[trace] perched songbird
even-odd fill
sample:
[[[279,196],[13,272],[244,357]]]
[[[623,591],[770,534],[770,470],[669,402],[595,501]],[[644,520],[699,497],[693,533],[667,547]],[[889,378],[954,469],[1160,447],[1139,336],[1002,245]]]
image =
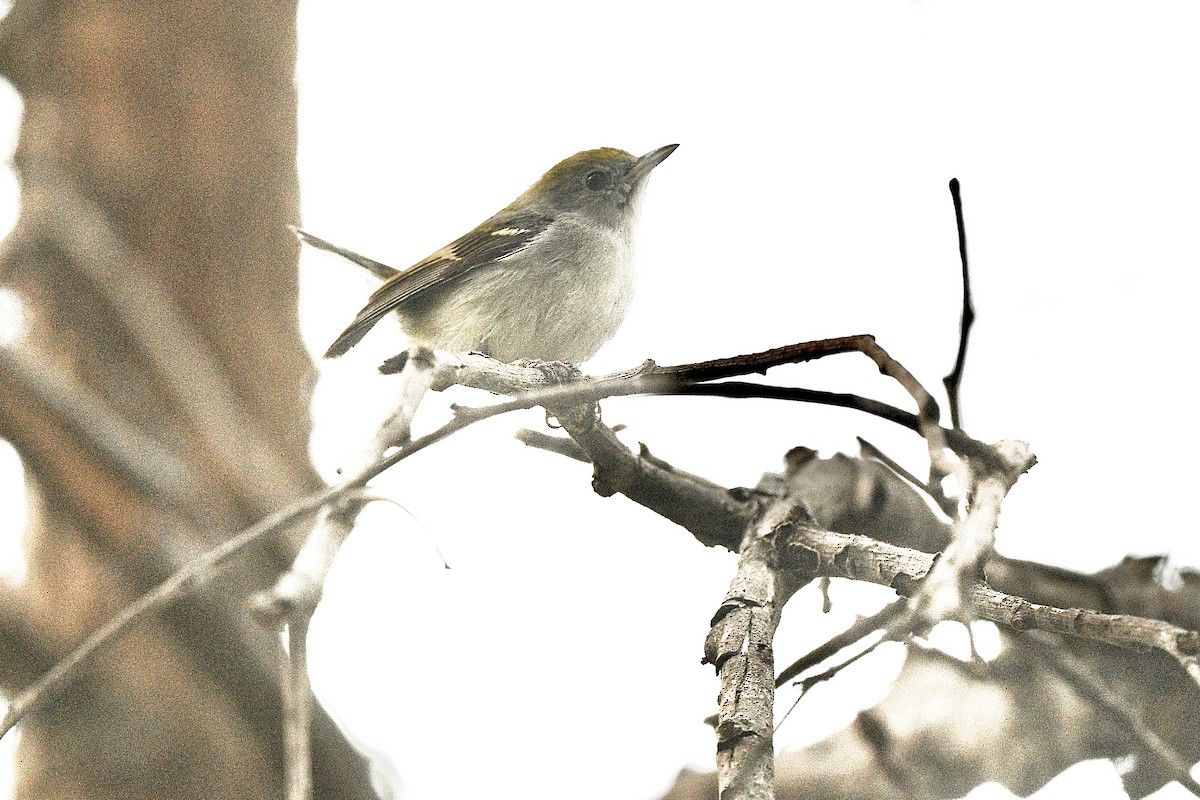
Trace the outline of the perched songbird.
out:
[[[379,320],[394,310],[412,343],[446,351],[482,353],[506,362],[524,359],[578,363],[590,358],[614,335],[625,315],[633,293],[632,246],[634,224],[648,174],[678,147],[672,143],[637,158],[619,149],[605,148],[581,152],[557,164],[514,202],[467,234],[408,269],[400,272],[297,230],[303,241],[345,257],[386,279],[348,327],[329,347],[326,358],[339,357],[360,341]]]

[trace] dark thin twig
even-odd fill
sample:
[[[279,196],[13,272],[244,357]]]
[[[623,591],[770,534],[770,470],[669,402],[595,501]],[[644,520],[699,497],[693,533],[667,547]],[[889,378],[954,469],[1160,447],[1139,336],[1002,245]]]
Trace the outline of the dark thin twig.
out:
[[[952,424],[955,429],[961,430],[960,390],[970,332],[975,319],[975,311],[973,307],[962,204],[959,180],[955,178],[948,182],[955,212],[962,277],[963,294],[959,343],[955,364],[952,372],[942,380],[947,392]]]
[[[846,393],[836,393],[793,387],[784,387],[736,381],[724,381],[717,383],[678,386],[666,391],[648,390],[646,394],[669,394],[739,398],[760,398],[806,402],[853,409],[885,419],[915,432],[921,433],[921,421],[919,416],[879,401]],[[997,464],[996,456],[988,447],[957,430],[940,429],[949,447],[959,454],[980,460],[989,465]]]
[[[928,493],[929,489],[927,485],[872,443],[861,436],[855,436],[864,457],[876,460],[903,480],[922,492]]]
[[[796,682],[800,685],[800,690],[796,700],[775,726],[774,731],[778,731],[810,689],[817,684],[831,680],[844,669],[876,650],[888,637],[881,638],[863,650],[832,666],[823,672]]]
[[[670,375],[691,381],[709,381],[753,373],[764,374],[770,368],[792,363],[800,363],[842,353],[861,352],[863,340],[873,338],[866,335],[850,336],[791,344],[756,353],[681,365],[655,368],[652,373],[660,375]]]
[[[912,486],[932,499],[948,517],[954,518],[957,512],[957,502],[945,496],[939,487],[935,489],[919,479],[872,443],[862,437],[856,437],[864,456],[875,460]]]
[[[769,368],[789,363],[798,363],[837,354],[857,352],[872,360],[880,371],[900,384],[916,403],[918,414],[918,432],[927,440],[931,462],[938,473],[949,475],[954,472],[954,465],[945,457],[946,436],[939,424],[940,411],[935,399],[905,366],[888,354],[870,334],[864,334],[790,345],[758,353],[675,367],[658,367],[653,370],[653,376],[670,376],[689,382],[706,382],[753,372],[763,373]]]
[[[906,609],[908,602],[907,598],[901,597],[874,614],[857,620],[843,632],[831,638],[823,644],[812,650],[781,671],[776,679],[776,687],[780,687],[805,671],[859,641],[879,629],[886,628]]]
[[[800,685],[802,694],[806,693],[815,685],[831,680],[843,670],[873,652],[882,644],[889,639],[885,636],[881,638],[862,650],[831,666],[822,672],[808,677],[796,682]]]

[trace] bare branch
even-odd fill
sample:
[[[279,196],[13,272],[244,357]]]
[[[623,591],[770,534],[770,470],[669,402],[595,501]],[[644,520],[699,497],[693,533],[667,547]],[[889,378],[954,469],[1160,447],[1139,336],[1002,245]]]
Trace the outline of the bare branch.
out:
[[[1187,630],[1160,620],[1128,615],[1115,615],[1080,609],[1065,609],[1033,603],[1022,598],[997,591],[982,583],[976,583],[969,592],[968,601],[975,617],[1011,627],[1019,631],[1039,630],[1076,636],[1118,646],[1162,650],[1176,660],[1200,686],[1200,632]],[[888,544],[866,537],[805,528],[794,532],[788,546],[791,556],[803,573],[850,578],[889,586],[904,595],[912,595],[933,568],[936,556]]]
[[[519,429],[515,435],[516,439],[527,446],[558,454],[585,463],[591,463],[591,460],[575,441],[568,437],[554,436],[529,429]]]
[[[962,429],[960,401],[960,391],[970,333],[975,319],[975,311],[973,307],[961,194],[959,181],[955,177],[949,183],[955,214],[962,275],[963,296],[958,349],[954,369],[942,380],[948,396],[952,425],[955,429]]]
[[[250,601],[250,607],[261,620],[273,628],[285,625],[299,616],[311,616],[320,600],[324,583],[338,550],[349,535],[359,511],[369,502],[378,499],[363,489],[347,491],[335,501],[321,508],[317,520],[289,569],[280,576],[272,588],[258,593]]]
[[[1036,464],[1036,459],[1024,442],[1003,442],[993,446],[998,458],[1007,464],[1007,469],[984,471],[970,491],[970,503],[965,517],[955,525],[950,543],[914,599],[913,609],[921,616],[920,624],[928,627],[946,618],[960,618],[960,613],[970,611],[963,607],[965,597],[982,571],[984,563],[993,554],[996,527],[998,523],[1001,505],[1008,492],[1022,474]]]
[[[639,370],[595,380],[595,396],[590,392],[575,395],[569,389],[579,386],[577,381],[562,386],[563,398],[573,396],[581,400],[594,400],[618,394],[684,394],[679,385],[693,385],[740,375],[763,373],[772,367],[812,360],[826,356],[856,351],[869,357],[883,373],[899,383],[912,396],[918,408],[916,429],[929,443],[931,461],[947,475],[956,469],[946,458],[947,436],[938,424],[939,410],[935,399],[904,366],[894,359],[868,334],[794,344],[761,352],[704,362],[660,368],[647,361]],[[458,375],[451,382],[490,388],[477,382],[481,375]],[[482,366],[483,361],[460,361],[461,367]],[[547,404],[555,404],[559,397],[543,396]],[[613,380],[625,390],[615,391],[610,388]],[[494,378],[496,374],[488,369],[486,378]],[[545,378],[535,385],[545,385]],[[520,376],[520,380],[527,381],[528,376]]]
[[[195,559],[133,603],[86,639],[65,658],[56,663],[50,670],[18,695],[11,703],[0,725],[0,737],[5,736],[19,720],[47,701],[78,675],[81,669],[140,622],[166,607],[179,597],[205,583],[217,574],[217,568],[249,546],[336,498],[343,487],[335,487],[304,499],[266,517],[258,523]]]
[[[821,404],[858,410],[892,422],[920,433],[923,425],[920,416],[881,402],[851,394],[723,380],[718,383],[692,383],[688,381],[710,380],[766,370],[770,367],[801,360],[800,355],[810,352],[808,345],[828,345],[813,350],[824,355],[851,351],[844,343],[871,338],[858,336],[799,344],[732,358],[670,367],[658,367],[650,360],[635,368],[601,377],[583,377],[565,384],[552,384],[540,370],[532,367],[502,363],[478,354],[440,354],[431,389],[441,391],[452,385],[468,386],[499,394],[516,395],[507,411],[537,405],[562,405],[574,402],[591,402],[611,396],[646,395],[678,395],[773,399]],[[939,427],[938,434],[954,452],[994,466],[1002,466],[990,448],[959,431]],[[473,414],[475,409],[461,407],[458,413]]]
[[[495,362],[474,358],[434,371],[433,384],[451,374],[498,390],[511,378],[541,387],[508,402],[477,409],[463,409],[446,425],[409,443],[347,481],[285,507],[195,560],[114,618],[15,700],[0,727],[0,735],[75,675],[81,667],[133,625],[214,576],[219,566],[247,547],[289,523],[359,489],[387,468],[477,421],[518,409],[544,404],[556,416],[595,465],[594,487],[603,495],[619,491],[689,529],[702,543],[738,549],[750,520],[756,519],[766,497],[749,490],[731,490],[671,467],[644,450],[636,456],[595,418],[592,403],[605,396],[644,393],[701,393],[699,389],[726,389],[731,385],[687,386],[672,374],[656,375],[652,363],[606,378],[575,381],[564,385],[546,385],[546,375],[539,370],[506,364],[494,370]],[[934,556],[864,538],[813,530],[789,545],[806,575],[840,576],[888,584],[908,595],[932,568]],[[1110,642],[1118,629],[1118,639],[1166,649],[1200,674],[1196,662],[1196,635],[1157,621],[1112,617],[1104,628],[1095,612],[1070,612],[1076,615],[1070,632]],[[1020,626],[1063,631],[1063,612],[1009,596],[985,596],[986,587],[976,585],[971,596],[977,616]],[[991,452],[960,432],[939,430],[949,443]],[[751,356],[746,362],[759,367],[766,361]],[[1158,624],[1152,637],[1146,623]],[[916,426],[928,426],[917,418]]]
[[[1079,609],[1065,609],[1033,603],[1019,597],[998,592],[984,585],[976,585],[972,594],[974,609],[979,617],[1010,626],[1017,631],[1038,630],[1073,635],[1114,645],[1144,650],[1159,649],[1171,656],[1183,667],[1196,683],[1200,686],[1200,632],[1189,630],[1155,619],[1126,615],[1114,615]]]
[[[705,644],[705,662],[713,665],[721,680],[717,726],[717,762],[719,793],[722,800],[771,800],[774,796],[773,714],[774,692],[773,640],[783,606],[804,581],[780,568],[779,547],[790,531],[810,520],[803,507],[782,498],[767,507],[759,520],[745,534],[737,573],[716,615]]]
[[[739,548],[747,526],[757,513],[758,505],[752,492],[731,490],[674,467],[652,456],[644,444],[636,456],[618,439],[611,429],[601,423],[581,421],[566,414],[555,411],[559,421],[593,463],[593,490],[605,497],[620,493],[685,528],[706,546],[722,545],[734,552]]]
[[[78,675],[79,671],[141,621],[164,609],[181,596],[208,582],[220,573],[220,568],[245,549],[302,517],[312,513],[348,493],[361,488],[370,480],[400,461],[478,421],[503,412],[500,405],[494,413],[477,415],[470,419],[458,417],[431,433],[413,440],[391,455],[344,482],[301,499],[273,513],[187,564],[152,590],[146,593],[86,639],[44,675],[15,697],[0,724],[0,738],[7,734],[20,719],[46,702]]]
[[[704,382],[751,374],[764,374],[772,367],[815,360],[826,356],[859,351],[863,340],[873,338],[868,335],[851,336],[797,343],[754,353],[670,367],[659,367],[654,370],[656,374],[671,375],[680,379],[695,382]]]
[[[718,383],[686,385],[667,390],[645,390],[644,394],[669,394],[691,396],[709,396],[735,398],[759,398],[811,403],[853,409],[881,418],[920,433],[922,424],[919,416],[879,401],[851,394],[828,392],[797,387],[782,387],[763,384],[732,381],[723,381]],[[940,428],[940,433],[948,446],[961,455],[991,463],[996,457],[988,446],[957,430]]]

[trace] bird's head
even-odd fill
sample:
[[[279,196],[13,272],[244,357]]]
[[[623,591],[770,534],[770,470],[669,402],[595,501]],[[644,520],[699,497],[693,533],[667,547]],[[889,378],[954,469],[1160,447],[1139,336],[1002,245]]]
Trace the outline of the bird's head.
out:
[[[639,157],[617,148],[602,148],[580,152],[560,162],[544,174],[516,203],[551,216],[563,213],[578,213],[598,221],[616,225],[635,211],[641,190],[650,172],[677,148],[677,143],[655,149]]]

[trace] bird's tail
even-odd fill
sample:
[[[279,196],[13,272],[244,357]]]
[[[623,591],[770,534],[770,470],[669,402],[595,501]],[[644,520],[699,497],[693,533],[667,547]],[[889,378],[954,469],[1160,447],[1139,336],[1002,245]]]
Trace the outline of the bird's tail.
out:
[[[338,246],[294,226],[288,225],[289,229],[295,234],[300,241],[317,249],[335,254],[357,265],[383,280],[387,280],[396,274],[399,270],[361,255],[353,251]]]

